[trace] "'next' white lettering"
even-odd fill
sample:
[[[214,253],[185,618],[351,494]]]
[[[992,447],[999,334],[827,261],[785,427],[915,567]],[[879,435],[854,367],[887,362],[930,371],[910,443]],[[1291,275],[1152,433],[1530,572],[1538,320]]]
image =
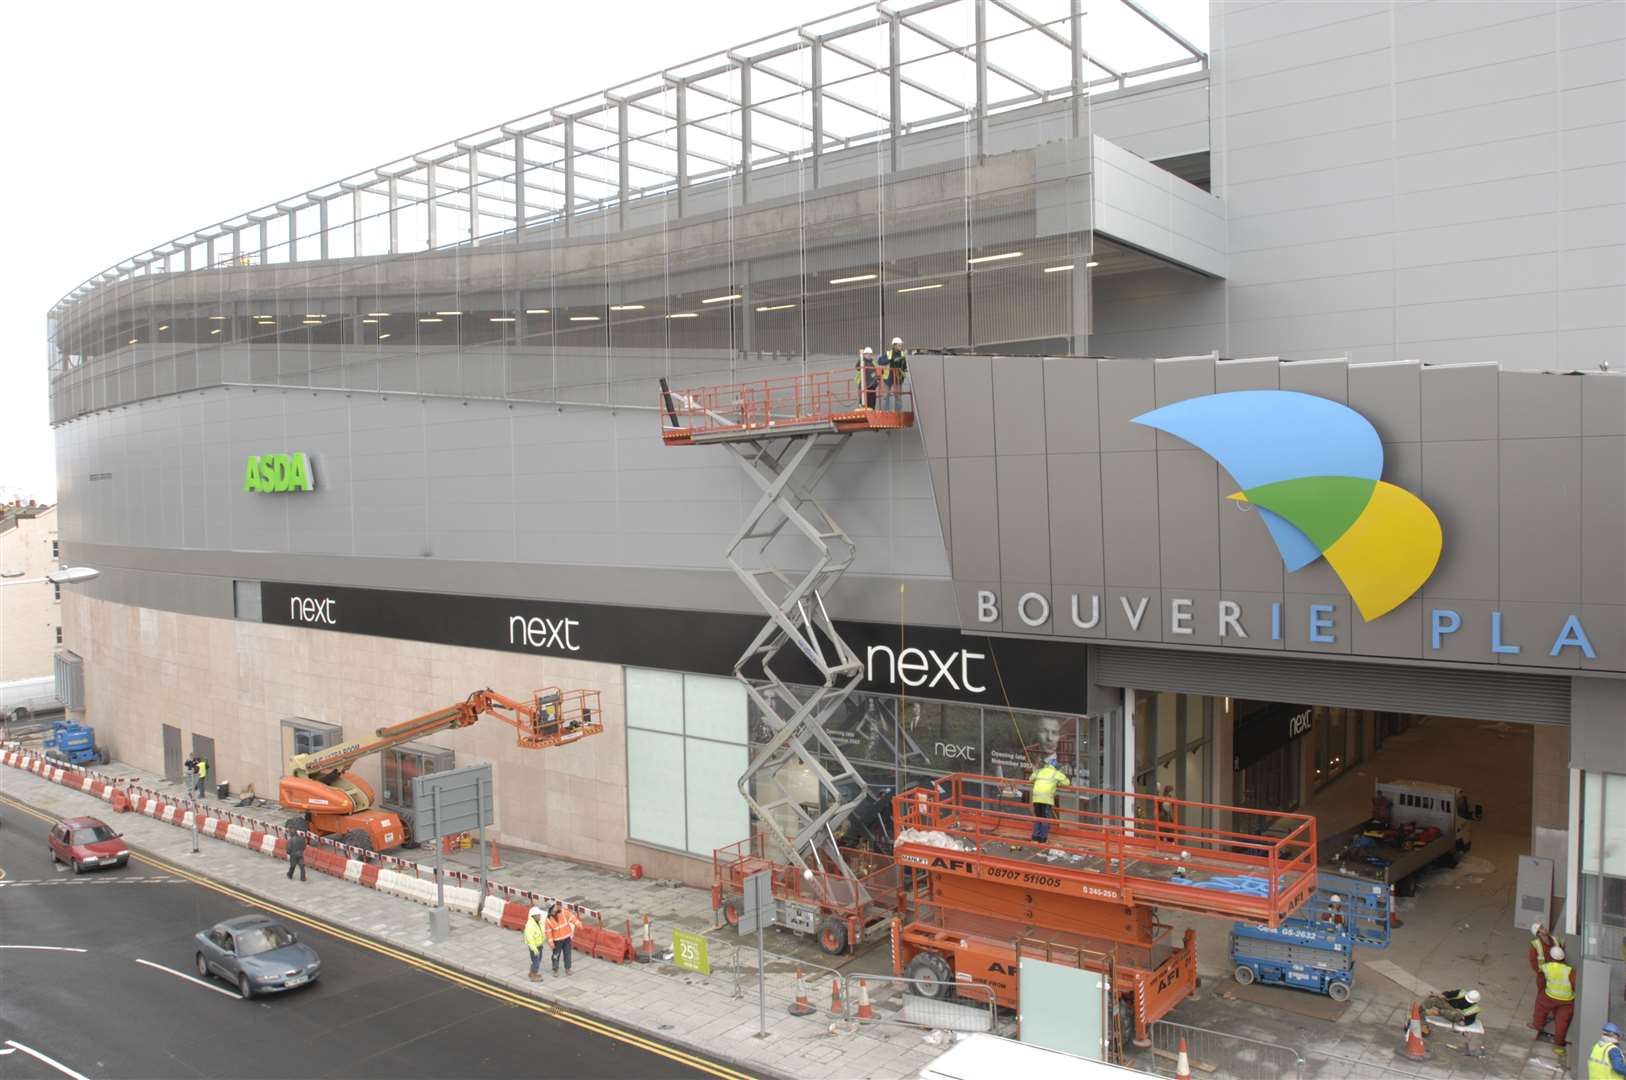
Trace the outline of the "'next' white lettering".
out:
[[[571,652],[580,651],[580,647],[572,639],[572,631],[581,624],[579,620],[564,618],[558,620],[537,616],[527,619],[519,614],[509,618],[509,630],[510,644],[524,644],[536,649],[551,648],[561,648]]]

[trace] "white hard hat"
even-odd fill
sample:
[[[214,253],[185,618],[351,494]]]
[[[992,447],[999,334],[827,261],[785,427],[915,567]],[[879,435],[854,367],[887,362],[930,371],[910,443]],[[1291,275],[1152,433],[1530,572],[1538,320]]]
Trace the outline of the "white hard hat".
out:
[[[904,340],[900,337],[894,337],[891,342],[892,345],[902,345]]]
[[[1554,945],[1550,951],[1550,959],[1556,961],[1562,961],[1565,957],[1565,952],[1561,946]]]
[[[1465,997],[1470,1004],[1478,1004],[1481,998],[1480,992],[1476,989],[1471,989],[1466,992]]]
[[[865,355],[873,355],[873,348],[867,345],[862,348],[861,353]]]
[[[529,917],[540,917],[544,916],[544,912],[540,907],[532,906],[528,913]]]
[[[1538,921],[1532,923],[1530,927],[1530,931],[1532,935],[1539,935],[1542,929],[1542,923]]]

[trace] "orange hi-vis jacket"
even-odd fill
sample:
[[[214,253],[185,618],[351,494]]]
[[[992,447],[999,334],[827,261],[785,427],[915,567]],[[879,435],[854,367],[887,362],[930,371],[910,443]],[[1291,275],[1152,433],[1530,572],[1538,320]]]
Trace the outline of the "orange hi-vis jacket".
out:
[[[568,909],[562,909],[558,917],[549,916],[546,925],[547,938],[550,943],[555,944],[572,939],[576,927],[580,925],[580,921],[574,912]]]

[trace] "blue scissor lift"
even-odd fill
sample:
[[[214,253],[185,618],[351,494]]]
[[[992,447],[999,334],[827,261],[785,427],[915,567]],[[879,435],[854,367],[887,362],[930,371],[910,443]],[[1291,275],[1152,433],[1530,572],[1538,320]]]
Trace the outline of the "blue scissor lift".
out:
[[[1300,909],[1274,929],[1238,921],[1229,934],[1229,953],[1237,982],[1285,986],[1322,993],[1341,1003],[1350,997],[1355,967],[1354,945],[1383,949],[1389,944],[1393,898],[1391,886],[1355,876],[1320,871],[1315,893]]]

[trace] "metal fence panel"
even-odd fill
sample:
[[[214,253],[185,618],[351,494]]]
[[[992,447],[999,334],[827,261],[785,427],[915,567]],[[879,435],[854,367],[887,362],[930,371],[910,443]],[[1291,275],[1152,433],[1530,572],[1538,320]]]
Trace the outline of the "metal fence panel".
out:
[[[953,995],[943,998],[928,998],[913,992],[913,979],[887,975],[849,974],[845,977],[844,992],[848,1018],[858,1024],[894,1024],[921,1028],[976,1032],[991,1032],[995,1030],[997,1014],[992,988],[982,983],[955,983]],[[867,1017],[859,1015],[866,996],[872,1016]]]
[[[1213,1080],[1300,1080],[1303,1061],[1295,1048],[1217,1031],[1161,1020],[1151,1024],[1152,1050],[1135,1063],[1137,1067],[1161,1076],[1174,1077],[1181,1040],[1185,1041],[1194,1076],[1202,1075]]]

